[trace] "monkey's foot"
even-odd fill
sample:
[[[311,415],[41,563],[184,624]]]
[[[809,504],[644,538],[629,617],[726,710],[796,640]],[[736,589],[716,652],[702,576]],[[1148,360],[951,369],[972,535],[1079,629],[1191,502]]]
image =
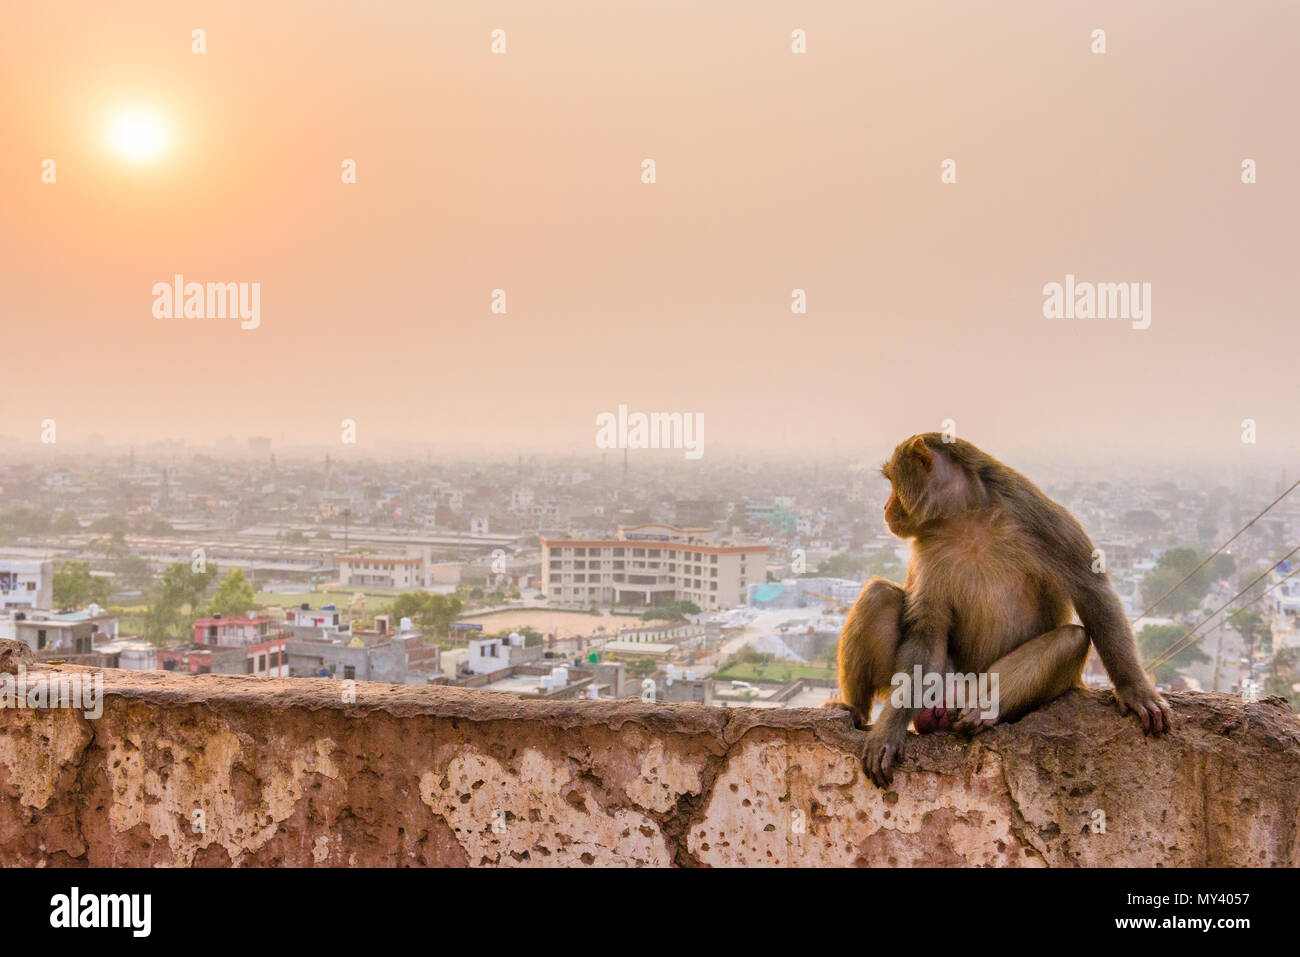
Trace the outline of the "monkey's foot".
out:
[[[973,735],[992,727],[996,724],[996,718],[981,717],[981,708],[966,708],[959,713],[953,723],[953,729],[963,734]]]
[[[867,719],[863,712],[855,706],[834,698],[823,703],[823,708],[841,710],[848,712],[854,726],[858,730],[865,730],[868,726]]]
[[[863,768],[866,773],[877,786],[883,789],[891,783],[895,769],[904,757],[907,735],[905,729],[900,734],[884,728],[882,722],[878,722],[868,733],[863,761]]]
[[[941,731],[947,731],[953,728],[956,715],[954,709],[939,706],[935,707],[924,708],[917,712],[913,720],[915,729],[918,734],[926,734]]]

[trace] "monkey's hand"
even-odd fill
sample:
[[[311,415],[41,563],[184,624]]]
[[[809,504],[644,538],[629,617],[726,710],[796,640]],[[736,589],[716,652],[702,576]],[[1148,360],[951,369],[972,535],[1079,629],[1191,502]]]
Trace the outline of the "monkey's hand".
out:
[[[1114,691],[1120,706],[1121,714],[1126,714],[1131,710],[1137,715],[1142,724],[1145,734],[1159,734],[1172,729],[1172,712],[1168,703],[1149,682],[1144,682],[1121,685],[1116,684]]]
[[[907,736],[906,725],[897,730],[891,726],[883,714],[868,730],[863,760],[864,770],[878,787],[884,788],[891,783],[894,770],[903,758]]]

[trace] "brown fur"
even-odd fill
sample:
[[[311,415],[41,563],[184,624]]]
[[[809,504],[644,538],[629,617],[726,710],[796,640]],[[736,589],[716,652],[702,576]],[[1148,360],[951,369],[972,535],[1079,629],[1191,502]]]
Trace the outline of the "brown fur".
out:
[[[864,723],[876,695],[888,689],[895,673],[910,674],[917,663],[927,672],[998,673],[1000,721],[1019,717],[1078,685],[1090,641],[1096,648],[1113,682],[1123,710],[1133,709],[1149,732],[1167,730],[1172,714],[1141,668],[1132,632],[1106,574],[1092,572],[1093,547],[1077,520],[1024,477],[964,440],[945,442],[939,433],[926,433],[901,443],[882,470],[893,486],[884,513],[890,530],[913,543],[907,578],[902,587],[878,578],[867,583],[846,621],[840,641],[839,674],[842,702]],[[869,732],[864,764],[877,784],[887,784],[900,757],[914,709],[886,707]],[[968,707],[955,726],[972,733],[987,725]]]

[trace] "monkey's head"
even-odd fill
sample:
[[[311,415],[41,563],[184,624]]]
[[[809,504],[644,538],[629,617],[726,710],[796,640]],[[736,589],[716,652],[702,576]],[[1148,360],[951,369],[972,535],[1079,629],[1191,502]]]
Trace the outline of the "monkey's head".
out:
[[[944,518],[975,505],[979,501],[980,479],[972,467],[986,456],[969,443],[955,438],[946,443],[940,433],[926,433],[913,436],[899,445],[882,468],[882,473],[891,483],[891,493],[885,507],[885,521],[891,532],[901,538],[914,537],[926,523]]]

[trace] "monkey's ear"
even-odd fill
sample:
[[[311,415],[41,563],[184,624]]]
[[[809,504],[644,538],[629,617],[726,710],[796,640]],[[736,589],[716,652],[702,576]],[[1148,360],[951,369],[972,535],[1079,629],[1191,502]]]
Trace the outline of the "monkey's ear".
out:
[[[913,439],[909,450],[915,458],[922,471],[929,472],[933,471],[934,465],[934,460],[932,452],[922,437],[918,436]]]

